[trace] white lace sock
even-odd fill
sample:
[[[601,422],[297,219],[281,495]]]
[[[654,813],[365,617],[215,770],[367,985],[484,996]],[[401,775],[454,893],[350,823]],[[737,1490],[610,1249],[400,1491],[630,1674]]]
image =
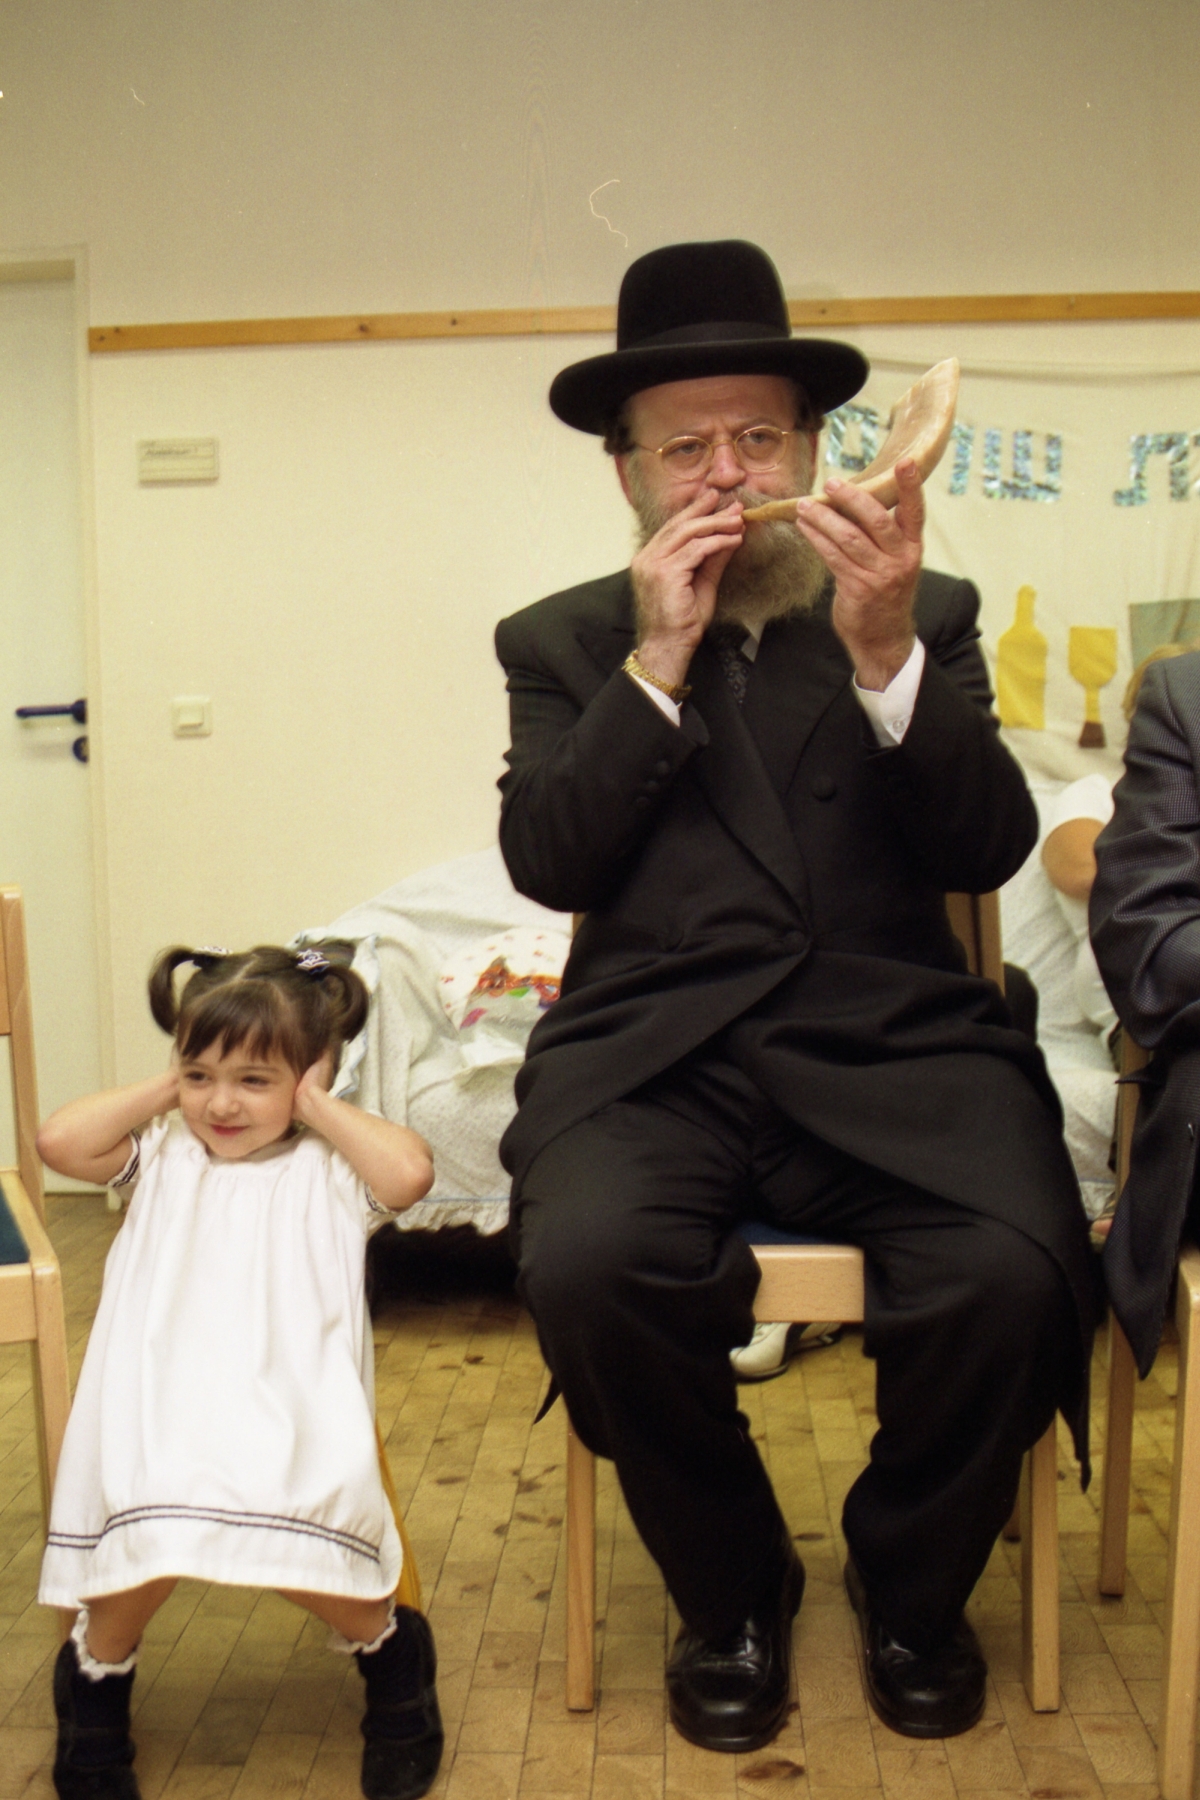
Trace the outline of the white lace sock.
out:
[[[358,1653],[371,1654],[379,1650],[386,1641],[396,1632],[397,1624],[394,1601],[390,1607],[387,1620],[383,1629],[375,1639],[370,1641],[351,1641],[334,1628],[330,1628],[329,1647],[339,1653],[349,1655]]]
[[[87,1646],[87,1629],[89,1618],[89,1609],[84,1605],[80,1610],[71,1634],[71,1641],[75,1644],[79,1669],[89,1681],[97,1683],[109,1676],[122,1676],[130,1672],[137,1664],[139,1646],[135,1645],[128,1657],[119,1663],[104,1663],[94,1657]]]

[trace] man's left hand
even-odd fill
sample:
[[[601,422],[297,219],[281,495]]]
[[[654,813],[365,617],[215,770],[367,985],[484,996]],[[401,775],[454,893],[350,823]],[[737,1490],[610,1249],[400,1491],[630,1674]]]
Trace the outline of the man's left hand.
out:
[[[912,459],[898,462],[895,473],[900,495],[894,511],[889,512],[872,497],[850,483],[830,480],[825,489],[829,502],[803,498],[797,504],[797,526],[831,571],[836,583],[831,622],[852,658],[859,687],[882,692],[907,662],[915,642],[913,608],[921,565],[924,506],[921,473]]]

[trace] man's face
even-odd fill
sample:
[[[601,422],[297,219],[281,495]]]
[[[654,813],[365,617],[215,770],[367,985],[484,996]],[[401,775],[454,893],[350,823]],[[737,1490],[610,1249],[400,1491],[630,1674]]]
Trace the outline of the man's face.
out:
[[[716,491],[723,505],[741,490],[757,499],[784,498],[810,491],[817,439],[814,431],[795,431],[797,400],[794,384],[782,377],[762,375],[730,375],[668,383],[639,392],[629,402],[628,421],[635,444],[646,447],[618,457],[618,469],[627,498],[636,505],[629,477],[666,518],[683,509],[707,487]],[[794,433],[785,444],[783,460],[776,469],[752,474],[739,466],[730,441],[754,425],[769,425]],[[672,480],[654,452],[671,439],[687,435],[701,437],[718,446],[708,471],[694,479]]]
[[[767,498],[788,498],[810,492],[815,468],[816,431],[795,429],[797,397],[793,383],[779,376],[729,375],[665,384],[637,393],[629,403],[628,424],[637,448],[616,458],[623,490],[638,517],[643,546],[672,517],[708,489],[715,491],[721,507],[736,499],[750,505]],[[736,618],[747,625],[809,608],[825,583],[826,571],[815,552],[789,521],[747,526],[745,541],[728,563],[718,590],[717,617]],[[765,472],[748,472],[737,461],[731,443],[739,434],[760,424],[790,432],[779,467]],[[681,435],[705,438],[716,447],[711,465],[701,476],[684,480],[672,479],[655,450]]]

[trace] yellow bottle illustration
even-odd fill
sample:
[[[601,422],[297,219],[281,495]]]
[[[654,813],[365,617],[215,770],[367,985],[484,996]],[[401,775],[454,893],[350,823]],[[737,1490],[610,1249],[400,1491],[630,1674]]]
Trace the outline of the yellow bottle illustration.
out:
[[[1034,624],[1033,616],[1036,593],[1032,587],[1024,585],[1017,590],[1015,622],[998,639],[996,680],[998,713],[1002,726],[1045,730],[1045,703],[1047,640]]]
[[[1100,692],[1114,677],[1117,667],[1117,631],[1113,628],[1073,626],[1069,630],[1068,661],[1070,675],[1085,689],[1085,717],[1078,743],[1081,747],[1102,748],[1106,746],[1106,736],[1100,713]]]

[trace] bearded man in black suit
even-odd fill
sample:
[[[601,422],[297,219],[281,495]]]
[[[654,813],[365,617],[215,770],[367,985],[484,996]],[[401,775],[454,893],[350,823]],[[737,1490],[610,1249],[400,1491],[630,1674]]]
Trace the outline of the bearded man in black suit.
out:
[[[810,492],[820,416],[858,391],[868,366],[849,345],[793,339],[777,271],[752,244],[672,245],[634,263],[620,290],[617,351],[567,368],[551,387],[551,406],[566,423],[604,436],[641,531],[631,569],[544,600],[500,624],[496,641],[511,696],[512,745],[502,786],[501,845],[517,889],[554,908],[583,913],[558,1002],[533,1034],[503,1155],[513,1177],[513,1246],[545,1356],[585,1443],[615,1461],[628,1505],[684,1620],[666,1671],[672,1720],[685,1737],[714,1750],[744,1751],[770,1741],[788,1709],[791,1631],[805,1576],[737,1402],[729,1351],[750,1337],[757,1265],[736,1225],[747,1218],[863,1246],[866,1268],[865,1350],[877,1360],[878,1436],[844,1507],[848,1586],[864,1630],[868,1691],[885,1722],[915,1737],[965,1731],[983,1710],[986,1666],[962,1609],[1014,1500],[1022,1455],[1062,1406],[1082,1447],[1093,1299],[1082,1211],[1045,1068],[992,985],[968,974],[946,917],[945,890],[989,891],[1017,869],[1036,839],[1036,818],[1023,779],[996,735],[970,583],[921,572],[921,475],[902,462],[895,513],[846,484],[829,483],[829,504],[798,497],[795,522],[746,525],[746,505]]]

